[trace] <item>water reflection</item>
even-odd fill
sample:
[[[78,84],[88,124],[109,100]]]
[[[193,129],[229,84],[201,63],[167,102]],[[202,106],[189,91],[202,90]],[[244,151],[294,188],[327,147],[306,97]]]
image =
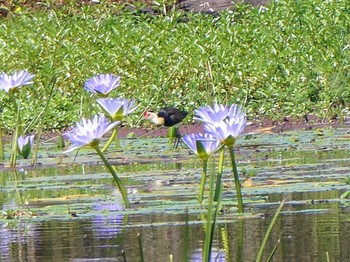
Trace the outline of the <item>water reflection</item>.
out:
[[[122,206],[115,203],[107,203],[99,202],[93,206],[93,211],[97,211],[97,215],[93,216],[92,221],[92,231],[95,236],[99,239],[105,239],[117,237],[118,234],[121,233],[124,222],[124,215],[117,211],[123,210]]]
[[[128,186],[134,206],[126,212],[122,208],[114,192],[115,186],[109,174],[100,166],[77,165],[72,168],[52,168],[19,172],[0,172],[0,207],[2,211],[12,210],[42,209],[39,216],[0,220],[0,243],[1,261],[85,261],[94,259],[102,261],[124,261],[123,251],[127,261],[139,261],[141,248],[146,261],[159,262],[169,261],[170,257],[175,261],[183,261],[187,254],[190,261],[201,261],[204,235],[203,216],[206,207],[200,208],[196,202],[198,184],[201,174],[201,164],[195,161],[188,161],[188,152],[183,150],[185,157],[183,163],[178,156],[175,162],[162,161],[163,157],[158,157],[155,163],[119,166],[116,168]],[[240,148],[237,153],[237,157],[240,162],[239,168],[254,169],[256,177],[253,177],[254,187],[244,189],[247,206],[250,214],[243,218],[238,218],[232,203],[224,203],[226,212],[220,215],[220,224],[216,230],[212,258],[218,261],[254,261],[264,235],[279,202],[284,198],[288,200],[270,236],[262,260],[266,259],[280,240],[274,259],[276,261],[325,261],[327,253],[333,261],[350,261],[349,241],[350,237],[349,210],[349,200],[338,201],[339,197],[343,191],[348,189],[348,185],[341,184],[342,179],[348,172],[350,166],[348,149],[328,151],[321,150],[309,143],[303,152],[300,145],[292,145],[290,137],[284,138],[282,134],[275,145],[259,142],[259,136],[242,144],[257,143],[253,146]],[[225,176],[225,198],[234,197],[231,184],[230,169]],[[188,232],[188,241],[186,241],[186,218],[190,221]],[[172,157],[182,153],[181,149],[172,153]],[[68,209],[77,213],[76,217],[71,216]],[[305,139],[301,133],[303,141],[312,135],[308,132]],[[266,182],[279,180],[282,184]],[[185,212],[187,206],[189,211],[188,218]],[[141,237],[141,247],[138,238],[139,233]],[[287,182],[295,180],[293,185]]]
[[[189,252],[188,256],[190,261],[201,261],[201,253],[203,234],[203,225],[194,225],[190,227],[189,241],[186,248],[184,241],[185,226],[181,225],[167,226],[158,226],[122,227],[122,219],[116,214],[95,220],[91,219],[71,218],[66,221],[47,221],[32,223],[25,222],[12,223],[13,221],[1,225],[0,240],[1,261],[60,261],[92,259],[123,261],[123,250],[128,261],[140,261],[140,247],[138,243],[138,234],[141,234],[142,245],[145,261],[163,262],[168,260],[171,255],[175,261],[183,261],[185,249]],[[345,216],[339,216],[332,214],[282,216],[275,226],[269,239],[263,258],[265,260],[277,243],[281,241],[274,257],[275,261],[322,261],[327,251],[334,261],[349,261],[350,253],[348,249],[350,226]],[[252,219],[223,224],[222,223],[216,234],[212,256],[213,261],[254,261],[264,234],[269,223],[269,219]],[[147,222],[152,218],[165,219],[172,221],[181,221],[181,216],[163,216],[142,217],[142,221]],[[140,217],[131,217],[129,223],[132,225],[140,222]]]

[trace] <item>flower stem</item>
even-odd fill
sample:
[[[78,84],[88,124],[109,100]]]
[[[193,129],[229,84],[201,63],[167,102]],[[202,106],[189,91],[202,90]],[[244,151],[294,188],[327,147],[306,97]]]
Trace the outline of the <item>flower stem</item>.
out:
[[[11,94],[13,101],[14,105],[14,109],[15,109],[17,114],[16,121],[16,125],[15,130],[13,135],[12,148],[10,163],[10,167],[16,167],[17,149],[18,145],[18,141],[20,125],[20,112],[19,107],[14,96],[14,94]]]
[[[0,123],[0,160],[4,160],[4,150],[3,143],[2,128]]]
[[[116,145],[118,149],[120,146],[120,144],[119,139],[117,133],[118,135],[118,127],[117,127],[115,128],[114,128],[111,136],[105,146],[103,147],[102,152],[104,153],[109,147],[113,141],[114,140],[115,140],[117,145]]]
[[[205,230],[205,238],[203,252],[203,261],[208,262],[210,261],[211,253],[212,237],[212,231],[211,227],[212,219],[212,212],[213,206],[214,200],[213,202],[214,190],[214,172],[210,172],[209,175],[209,197],[208,208],[206,225]]]
[[[222,191],[221,188],[221,182],[223,170],[224,154],[225,148],[224,146],[221,150],[220,154],[218,170],[217,180],[216,185],[214,201],[218,201],[220,192]]]
[[[130,207],[130,203],[127,196],[127,192],[119,177],[117,175],[115,171],[102,152],[97,145],[94,148],[112,175],[122,195],[125,205],[126,209]]]
[[[234,176],[236,193],[237,197],[238,205],[238,210],[241,214],[242,213],[244,212],[243,205],[242,195],[241,190],[241,186],[237,169],[234,152],[233,146],[229,146],[230,155],[231,157],[232,169]]]
[[[206,181],[207,173],[207,169],[208,159],[203,159],[203,171],[201,181],[199,193],[198,199],[200,204],[202,204],[204,192],[205,185]]]

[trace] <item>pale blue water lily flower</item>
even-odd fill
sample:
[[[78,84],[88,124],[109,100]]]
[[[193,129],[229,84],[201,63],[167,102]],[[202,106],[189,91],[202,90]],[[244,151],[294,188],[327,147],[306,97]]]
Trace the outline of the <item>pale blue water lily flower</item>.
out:
[[[75,150],[85,146],[89,146],[93,148],[97,153],[108,169],[112,175],[122,195],[126,208],[130,208],[130,203],[127,196],[127,192],[121,180],[116,173],[115,169],[110,164],[107,159],[99,148],[100,139],[108,132],[117,126],[121,122],[119,121],[109,123],[108,119],[103,114],[102,116],[96,115],[92,120],[88,119],[82,119],[80,123],[78,121],[71,132],[68,132],[63,135],[71,141],[72,145],[65,151],[62,153],[67,153]]]
[[[18,144],[17,142],[18,149],[18,153],[23,156],[24,159],[27,159],[33,147],[34,143],[34,135],[29,135],[31,136],[19,136],[18,139]]]
[[[97,102],[109,117],[115,121],[121,121],[124,117],[133,112],[136,110],[135,102],[134,100],[130,100],[123,98],[114,98],[116,99],[110,98],[99,98],[101,99],[97,99]]]
[[[218,140],[214,139],[210,134],[206,133],[202,134],[201,132],[197,134],[191,134],[185,135],[182,139],[187,146],[202,160],[203,164],[203,172],[201,181],[199,191],[198,199],[200,204],[202,203],[203,199],[205,185],[206,181],[207,173],[208,158],[217,150],[218,150],[221,144]]]
[[[215,138],[219,142],[228,147],[230,154],[235,184],[238,206],[238,211],[242,213],[244,212],[243,205],[243,201],[237,168],[234,153],[233,147],[238,137],[243,131],[247,125],[247,121],[245,113],[240,106],[233,104],[228,107],[223,105],[216,104],[212,107],[207,106],[196,110],[197,117],[196,119],[204,123],[204,130]],[[225,148],[223,146],[220,154],[219,165],[214,201],[219,201],[220,197],[222,175],[223,171],[224,155]]]
[[[84,85],[84,89],[92,93],[103,96],[107,96],[112,90],[116,89],[119,85],[120,76],[116,76],[112,74],[102,74],[95,76],[87,80]]]
[[[25,70],[21,70],[11,75],[9,75],[5,73],[4,72],[0,74],[0,89],[2,89],[6,92],[8,92],[22,86],[31,84],[33,83],[32,79],[34,78],[34,75]]]
[[[194,119],[204,123],[208,123],[219,122],[227,118],[230,118],[235,117],[242,114],[242,107],[235,104],[233,104],[230,106],[223,106],[225,105],[215,103],[212,107],[208,106],[205,106],[195,110],[195,115],[196,113],[197,117],[194,117]]]
[[[68,153],[85,146],[90,146],[96,148],[99,143],[101,138],[108,132],[118,125],[121,121],[112,122],[114,123],[109,123],[108,119],[103,115],[102,116],[96,115],[92,120],[88,119],[82,119],[80,123],[78,121],[72,131],[65,133],[64,136],[70,140],[72,144],[64,153]]]
[[[205,131],[212,135],[213,137],[222,143],[228,146],[232,146],[235,142],[238,137],[244,130],[247,122],[246,117],[244,113],[239,114],[233,117],[228,117],[218,122],[206,123],[204,126]]]
[[[220,142],[214,138],[211,134],[206,133],[202,134],[203,133],[199,133],[195,134],[190,134],[186,135],[182,138],[183,142],[187,145],[190,150],[196,154],[199,158],[204,159],[208,159],[210,155],[212,155],[215,151],[219,149],[220,145]]]

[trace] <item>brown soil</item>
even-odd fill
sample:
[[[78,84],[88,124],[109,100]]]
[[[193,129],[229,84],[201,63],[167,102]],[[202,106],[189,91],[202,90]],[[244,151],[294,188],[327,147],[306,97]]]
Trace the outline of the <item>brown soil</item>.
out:
[[[282,121],[277,122],[277,121],[266,120],[253,122],[246,126],[245,133],[262,132],[279,133],[292,130],[311,130],[319,128],[329,128],[350,127],[350,121],[348,120],[341,122],[337,120],[330,121],[326,120],[323,121],[313,116],[309,116],[298,120],[295,120],[286,118]],[[121,128],[119,134],[120,138],[126,138],[130,133],[134,133],[136,137],[163,137],[167,135],[167,127],[152,127],[150,123],[147,127],[145,123],[145,127],[135,128]],[[198,123],[192,124],[180,125],[180,131],[182,135],[187,134],[203,132],[203,125]]]

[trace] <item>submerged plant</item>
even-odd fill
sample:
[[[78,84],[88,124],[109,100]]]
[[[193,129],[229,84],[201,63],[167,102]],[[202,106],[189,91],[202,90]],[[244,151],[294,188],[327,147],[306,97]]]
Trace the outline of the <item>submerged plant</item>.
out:
[[[15,113],[16,111],[16,125],[15,130],[13,134],[12,147],[11,159],[10,166],[15,167],[16,165],[17,151],[18,144],[19,130],[21,123],[19,101],[17,102],[14,94],[17,90],[19,88],[23,86],[32,84],[33,82],[34,75],[25,70],[21,70],[11,75],[6,74],[4,72],[0,74],[0,89],[1,89],[10,94],[10,96],[13,102]]]
[[[18,141],[18,151],[19,155],[22,155],[24,159],[27,159],[29,155],[33,148],[34,142],[34,135],[29,135],[31,136],[19,136]]]
[[[126,208],[130,208],[130,204],[128,199],[126,190],[120,179],[117,175],[115,171],[102,152],[99,147],[100,140],[106,133],[110,131],[121,122],[117,121],[110,124],[108,120],[104,115],[100,116],[96,115],[92,120],[88,119],[82,119],[80,123],[78,121],[72,131],[66,133],[63,135],[70,140],[72,144],[64,153],[68,153],[86,146],[91,147],[96,150],[97,153],[100,157],[112,175],[122,195]]]
[[[189,149],[197,155],[203,162],[203,172],[200,187],[199,194],[198,198],[200,204],[203,200],[203,195],[206,181],[207,173],[207,165],[209,157],[219,148],[220,144],[220,142],[214,139],[213,136],[207,133],[203,134],[200,133],[196,134],[192,134],[186,135],[182,138],[183,142],[187,145]]]
[[[95,76],[87,80],[84,85],[84,89],[94,94],[96,94],[100,96],[105,97],[113,90],[117,88],[119,85],[120,76],[116,76],[112,74],[101,74],[96,76]]]
[[[119,121],[123,120],[124,117],[133,112],[136,110],[135,103],[134,99],[130,101],[130,100],[123,98],[99,98],[101,99],[97,99],[97,102],[101,107],[104,111],[107,116],[113,121]],[[118,126],[116,126],[113,130],[112,136],[110,138],[105,146],[102,150],[103,153],[110,145],[114,138],[118,147],[120,147],[120,144],[118,136]]]

